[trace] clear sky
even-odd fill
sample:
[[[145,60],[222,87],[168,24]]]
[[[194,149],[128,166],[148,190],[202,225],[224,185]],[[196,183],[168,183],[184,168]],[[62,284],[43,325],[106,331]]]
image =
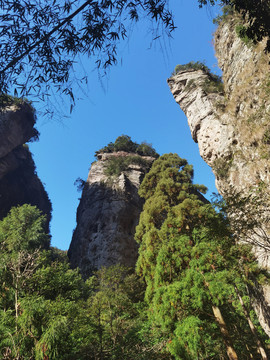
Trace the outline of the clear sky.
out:
[[[149,23],[140,23],[134,27],[128,42],[123,43],[118,53],[119,59],[118,65],[112,67],[107,77],[100,78],[94,68],[93,62],[83,59],[84,66],[90,78],[86,96],[81,100],[77,101],[76,106],[69,118],[69,106],[63,105],[59,115],[49,121],[38,115],[37,127],[41,134],[39,142],[30,144],[39,177],[44,184],[52,203],[53,213],[51,225],[52,245],[64,250],[68,249],[76,223],[76,211],[81,194],[77,192],[74,182],[79,177],[86,180],[90,166],[94,159],[94,152],[123,134],[131,136],[132,140],[137,142],[148,141],[161,154],[173,152],[186,159],[195,167],[195,182],[206,185],[209,189],[207,196],[209,199],[212,192],[216,192],[213,173],[200,157],[198,147],[192,140],[185,116],[171,94],[166,81],[177,64],[183,64],[193,60],[205,61],[212,71],[219,73],[212,43],[212,37],[215,27],[212,22],[219,9],[211,7],[199,8],[196,0],[171,0],[170,5],[175,17],[176,30],[171,41],[158,40],[151,44],[151,35],[149,31]],[[54,102],[61,101],[55,95]],[[36,104],[37,109],[43,104]]]

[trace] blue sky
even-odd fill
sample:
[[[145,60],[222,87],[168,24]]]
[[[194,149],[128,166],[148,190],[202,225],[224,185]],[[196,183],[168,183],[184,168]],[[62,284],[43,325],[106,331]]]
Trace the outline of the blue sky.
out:
[[[193,60],[205,61],[212,71],[219,73],[212,43],[212,35],[215,29],[212,21],[218,12],[218,8],[206,7],[200,10],[196,0],[171,0],[170,5],[175,17],[176,30],[173,35],[173,39],[165,41],[155,41],[151,46],[151,35],[149,31],[149,23],[140,23],[134,27],[128,41],[121,45],[118,53],[119,59],[118,65],[111,68],[107,77],[100,78],[94,68],[94,63],[86,59],[82,59],[90,80],[84,99],[78,100],[70,118],[68,105],[63,104],[59,114],[49,121],[38,115],[37,127],[41,134],[39,142],[30,144],[39,177],[45,186],[53,205],[53,216],[51,224],[52,245],[64,250],[68,249],[76,222],[76,211],[80,195],[74,185],[75,180],[79,177],[85,180],[94,157],[94,152],[115,139],[120,135],[127,134],[136,142],[147,141],[161,154],[170,152],[177,153],[195,167],[195,182],[206,185],[209,189],[208,198],[216,191],[212,170],[200,157],[198,147],[192,140],[185,116],[173,98],[166,81],[177,64],[183,64]],[[57,107],[61,100],[55,96],[53,100]],[[36,104],[37,110],[43,104]]]

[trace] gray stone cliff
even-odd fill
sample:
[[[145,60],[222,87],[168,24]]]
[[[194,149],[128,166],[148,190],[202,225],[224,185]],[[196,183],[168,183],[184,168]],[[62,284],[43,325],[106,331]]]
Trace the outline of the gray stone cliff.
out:
[[[35,165],[27,145],[23,144],[39,134],[34,127],[35,123],[35,118],[34,111],[30,105],[26,103],[22,103],[17,105],[12,105],[2,108],[0,112],[0,219],[6,216],[11,207],[28,203],[36,206],[47,215],[47,229],[49,232],[49,223],[51,216],[51,203],[42,183],[36,174]]]
[[[215,48],[219,66],[223,73],[224,93],[207,89],[206,83],[212,82],[208,74],[201,70],[185,70],[180,72],[168,79],[169,86],[176,101],[187,116],[193,140],[198,143],[200,154],[207,164],[211,166],[216,177],[216,186],[218,190],[228,203],[232,204],[230,217],[236,233],[242,241],[250,242],[260,266],[269,270],[270,266],[270,228],[269,217],[270,157],[270,56],[264,52],[265,42],[248,46],[236,35],[235,29],[238,19],[229,16],[219,26],[215,34]],[[270,293],[270,287],[265,285],[261,292],[256,288],[257,310],[261,323],[266,331],[270,335],[269,319]]]
[[[99,154],[99,160],[92,164],[87,180],[84,186],[80,203],[77,212],[77,224],[68,253],[72,267],[79,267],[84,277],[88,276],[94,271],[104,266],[120,264],[131,267],[136,265],[138,246],[134,239],[135,229],[138,223],[143,204],[142,200],[138,194],[138,188],[145,174],[149,169],[155,158],[142,156],[143,164],[130,164],[127,169],[123,171],[118,175],[110,176],[106,175],[106,168],[111,158],[124,158],[128,156],[133,156],[140,157],[136,154],[127,153],[122,151],[120,152]]]

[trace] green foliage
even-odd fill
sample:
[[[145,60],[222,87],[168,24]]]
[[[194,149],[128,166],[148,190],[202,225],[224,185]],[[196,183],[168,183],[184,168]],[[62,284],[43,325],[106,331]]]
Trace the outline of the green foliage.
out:
[[[83,192],[81,191],[83,190],[86,183],[87,182],[83,180],[83,179],[79,177],[75,180],[74,184],[77,188],[78,193],[79,192]]]
[[[264,132],[263,139],[263,143],[269,145],[270,145],[270,130],[269,128]]]
[[[140,156],[121,156],[117,157],[112,157],[107,160],[106,159],[104,174],[110,177],[113,176],[118,176],[123,172],[128,170],[130,165],[139,165],[143,167],[149,167],[149,161],[148,161],[144,159]]]
[[[167,1],[154,3],[150,0],[143,0],[141,4],[131,1],[125,2],[121,0],[107,1],[101,3],[97,2],[85,1],[81,3],[74,1],[53,1],[49,6],[46,1],[34,2],[26,0],[23,5],[16,0],[6,0],[0,2],[0,19],[1,25],[0,32],[1,42],[0,65],[0,93],[8,93],[9,88],[14,88],[23,95],[27,94],[36,95],[43,100],[50,95],[49,91],[50,87],[56,91],[69,96],[72,103],[76,100],[73,91],[74,82],[79,81],[80,87],[88,81],[87,75],[83,74],[79,80],[74,77],[72,82],[73,65],[78,62],[78,55],[85,54],[94,61],[99,69],[104,69],[104,71],[117,62],[117,48],[120,42],[128,37],[128,29],[131,24],[146,18],[156,24],[153,35],[164,34],[164,28],[168,36],[175,29],[173,17],[169,10]]]
[[[145,156],[150,156],[156,158],[159,156],[155,150],[156,149],[153,149],[152,145],[145,142],[140,143],[142,144],[136,144],[138,143],[132,141],[130,137],[127,135],[121,135],[116,139],[114,143],[111,142],[106,146],[97,151],[96,150],[95,157],[97,158],[99,154],[106,153],[110,153],[119,151],[123,151],[133,153],[137,153],[138,155]]]
[[[197,62],[192,61],[186,64],[176,66],[174,71],[172,75],[176,75],[178,72],[188,70],[202,70],[207,73],[210,72],[210,69],[206,66],[204,62],[197,61]]]
[[[111,268],[103,268],[85,282],[78,271],[70,269],[66,253],[56,248],[46,249],[47,241],[43,229],[44,218],[36,208],[26,205],[13,209],[6,219],[0,222],[1,255],[0,270],[0,359],[37,360],[103,360],[107,359],[136,360],[153,360],[170,359],[168,354],[164,357],[158,342],[151,335],[143,300],[145,285],[131,270],[119,265]]]
[[[235,29],[237,36],[246,44],[244,45],[250,46],[252,44],[253,40],[252,38],[249,38],[247,28],[245,25],[239,24],[237,25],[236,25]]]
[[[156,326],[160,326],[160,332],[167,341],[169,350],[175,359],[195,359],[222,358],[226,357],[226,345],[213,308],[218,307],[225,320],[225,326],[236,350],[244,358],[249,358],[251,352],[256,357],[257,347],[239,302],[238,291],[247,300],[246,307],[251,308],[246,288],[249,281],[249,274],[257,272],[257,267],[253,257],[247,248],[238,246],[230,232],[226,218],[205,201],[199,191],[202,187],[192,184],[193,171],[186,161],[173,154],[166,154],[155,161],[150,171],[143,180],[139,193],[146,201],[135,236],[140,245],[137,271],[147,284],[145,298],[149,306],[149,318]]]
[[[208,76],[205,80],[202,86],[203,90],[207,93],[222,93],[224,92],[224,88],[221,76],[211,73],[210,69],[206,66],[204,62],[194,62],[192,61],[188,63],[183,65],[177,65],[172,75],[177,75],[177,73],[182,71],[197,70],[201,70],[205,72]],[[188,82],[186,86],[186,90],[190,89],[191,88],[195,86],[194,81],[193,79]]]
[[[221,10],[222,10],[222,14],[217,16],[217,17],[213,19],[213,23],[219,25],[224,21],[225,21],[231,16],[235,13],[235,12],[234,8],[230,5],[224,5]]]
[[[232,165],[233,161],[232,159],[228,159],[218,158],[214,161],[213,166],[213,168],[218,176],[221,178],[226,178]]]
[[[13,96],[5,94],[0,94],[0,109],[2,109],[9,106],[16,105],[14,106],[19,106],[23,104],[23,103],[27,103],[31,105],[31,102],[24,98],[20,98]]]
[[[16,253],[22,250],[31,252],[38,248],[45,249],[43,248],[48,248],[50,241],[48,235],[44,231],[46,224],[46,216],[41,214],[41,211],[34,206],[26,204],[20,207],[13,207],[10,211],[7,217],[0,221],[0,244],[2,251],[5,251],[9,253]]]
[[[218,93],[223,94],[224,92],[224,85],[222,81],[221,77],[213,74],[212,75],[210,78],[206,79],[202,87],[202,88],[207,94],[214,93]]]
[[[228,9],[228,6],[238,13],[242,20],[246,25],[244,32],[246,39],[251,39],[255,43],[260,42],[264,37],[268,38],[267,43],[266,50],[269,51],[270,49],[270,31],[269,12],[270,8],[269,1],[264,1],[258,2],[251,0],[223,0],[220,2],[216,0],[199,0],[200,6],[208,4],[214,5],[216,3],[220,3],[226,6],[225,10],[230,12],[233,10]],[[226,19],[227,16],[221,17],[221,20]]]

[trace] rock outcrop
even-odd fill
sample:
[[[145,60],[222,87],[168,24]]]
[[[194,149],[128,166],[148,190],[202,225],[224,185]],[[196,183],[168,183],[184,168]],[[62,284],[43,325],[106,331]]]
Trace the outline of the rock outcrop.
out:
[[[24,145],[26,142],[36,137],[38,133],[34,127],[35,123],[35,116],[33,108],[27,102],[23,102],[16,105],[10,105],[1,109],[0,114],[0,219],[6,216],[11,207],[27,203],[35,205],[47,215],[47,229],[49,232],[49,223],[51,216],[51,203],[41,181],[36,174],[35,165],[27,145]]]
[[[213,87],[209,90],[207,85],[212,81],[211,76],[203,70],[184,70],[167,80],[176,101],[187,116],[193,139],[198,143],[200,153],[203,159],[211,166],[216,177],[216,187],[231,206],[230,217],[235,230],[242,240],[251,243],[255,254],[261,267],[270,269],[270,237],[269,210],[270,200],[269,196],[270,176],[270,72],[270,56],[264,52],[265,41],[255,45],[246,45],[237,35],[235,29],[239,19],[234,16],[229,16],[220,24],[215,34],[215,48],[219,66],[223,72],[224,92],[213,91]],[[265,310],[261,307],[262,302],[258,302],[257,309],[261,323],[269,321],[269,288],[265,285],[260,296],[265,299]],[[270,336],[269,324],[265,329]]]
[[[118,264],[133,267],[137,259],[138,246],[134,239],[135,228],[138,223],[143,204],[142,200],[138,194],[138,188],[145,174],[149,169],[155,158],[120,151],[112,153],[103,153],[98,156],[98,161],[92,164],[87,180],[84,186],[80,203],[77,212],[77,224],[68,253],[72,267],[79,267],[84,277],[89,276],[95,270],[99,269],[103,266],[108,266]],[[108,175],[108,168],[114,159],[121,161],[128,157],[133,158],[137,161],[131,161],[123,171],[113,175]]]

